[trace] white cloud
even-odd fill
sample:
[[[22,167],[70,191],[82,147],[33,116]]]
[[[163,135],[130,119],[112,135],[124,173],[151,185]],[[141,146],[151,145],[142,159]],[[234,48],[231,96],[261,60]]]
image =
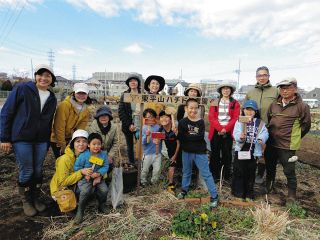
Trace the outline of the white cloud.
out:
[[[79,48],[81,48],[81,49],[87,52],[97,52],[98,50],[89,46],[83,46]]]
[[[8,7],[17,8],[19,5],[20,7],[24,5],[27,6],[31,6],[33,4],[37,3],[41,3],[44,1],[42,0],[0,0],[0,8],[3,7]]]
[[[136,13],[135,18],[146,23],[155,23],[161,21],[167,25],[184,26],[191,28],[198,29],[200,33],[207,37],[213,37],[237,39],[249,39],[254,42],[257,42],[264,46],[274,47],[284,47],[298,49],[305,48],[305,44],[308,43],[308,49],[317,48],[320,44],[320,5],[318,0],[308,0],[304,1],[296,0],[272,0],[268,1],[262,0],[248,0],[244,1],[232,0],[227,0],[223,1],[217,0],[177,0],[173,1],[161,0],[68,0],[69,3],[81,8],[88,8],[101,14],[108,17],[116,15],[121,11],[132,11]]]
[[[6,52],[11,50],[5,47],[0,47],[0,52],[3,51],[1,52]]]
[[[138,43],[134,43],[124,48],[123,51],[126,52],[134,54],[139,54],[143,52],[144,50],[144,48]]]
[[[61,55],[72,56],[76,56],[77,54],[74,50],[70,49],[61,49],[56,52],[59,52],[57,53]]]

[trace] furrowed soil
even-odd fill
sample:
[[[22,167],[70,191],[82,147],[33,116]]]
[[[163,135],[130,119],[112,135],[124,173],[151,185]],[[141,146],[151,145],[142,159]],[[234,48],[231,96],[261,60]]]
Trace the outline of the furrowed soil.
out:
[[[44,170],[44,183],[42,187],[42,199],[48,207],[46,211],[34,217],[26,217],[23,212],[16,185],[18,170],[15,161],[14,156],[1,153],[0,158],[0,240],[11,239],[42,239],[44,235],[44,229],[49,226],[53,218],[55,220],[61,216],[56,205],[50,197],[49,188],[49,183],[55,168],[55,160],[50,150],[45,161]],[[316,219],[320,219],[320,194],[319,190],[320,168],[320,146],[318,137],[308,135],[303,139],[302,148],[298,153],[299,161],[297,164],[297,175],[298,181],[297,198],[303,208],[307,211],[307,215]],[[275,185],[276,191],[269,195],[269,202],[274,206],[285,206],[286,186],[286,179],[282,171],[282,167],[278,165],[277,178]],[[257,195],[261,194],[258,198],[263,199],[262,191],[262,187],[256,187]],[[73,239],[77,239],[77,234],[75,231]],[[165,232],[157,235],[163,236]],[[124,152],[124,144],[121,151]],[[70,215],[69,220],[73,219]]]

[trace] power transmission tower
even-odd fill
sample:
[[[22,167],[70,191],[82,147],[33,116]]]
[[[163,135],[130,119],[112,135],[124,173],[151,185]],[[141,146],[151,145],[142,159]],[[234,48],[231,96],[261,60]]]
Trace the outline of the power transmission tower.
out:
[[[48,59],[50,67],[53,69],[53,64],[55,60],[53,59],[55,58],[54,53],[52,49],[50,49],[50,51],[48,53]]]
[[[239,91],[240,87],[240,81],[239,83],[240,79],[240,75],[241,69],[240,70],[241,59],[239,59],[239,62],[238,69],[233,71],[238,75],[237,84],[238,85],[237,88]]]
[[[76,65],[74,65],[72,66],[73,80],[77,79],[76,78]]]

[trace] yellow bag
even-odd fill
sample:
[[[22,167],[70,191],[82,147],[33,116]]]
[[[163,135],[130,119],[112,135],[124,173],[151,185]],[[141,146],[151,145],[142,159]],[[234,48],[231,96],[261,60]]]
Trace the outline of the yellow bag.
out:
[[[68,189],[64,189],[66,190],[61,190],[56,193],[55,196],[61,212],[69,212],[75,209],[77,205],[77,202],[76,197],[73,191]]]

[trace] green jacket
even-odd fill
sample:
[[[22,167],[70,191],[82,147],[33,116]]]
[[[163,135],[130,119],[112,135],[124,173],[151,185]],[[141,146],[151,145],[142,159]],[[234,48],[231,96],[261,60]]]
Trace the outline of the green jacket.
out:
[[[75,155],[73,151],[71,150],[69,146],[67,146],[65,150],[65,154],[59,157],[56,161],[56,170],[53,177],[52,178],[50,184],[50,191],[52,196],[54,196],[57,191],[62,189],[62,188],[70,186],[76,184],[82,177],[81,170],[77,171],[74,171]]]
[[[311,119],[309,106],[305,103],[304,103],[298,94],[296,98],[284,107],[283,106],[281,97],[278,98],[277,101],[272,103],[268,111],[269,127],[269,132],[270,136],[269,139],[271,145],[277,148],[289,150],[298,150],[300,147],[302,137],[306,135],[310,129],[311,125]]]
[[[279,93],[278,89],[274,87],[268,82],[267,84],[263,85],[261,85],[257,83],[253,89],[249,90],[247,94],[246,95],[245,101],[248,100],[253,100],[257,102],[260,113],[261,119],[267,124],[268,124],[267,111],[272,102],[276,101],[279,95]]]
[[[108,157],[110,157],[113,159],[115,167],[116,165],[117,167],[119,163],[118,154],[120,141],[119,138],[119,134],[117,128],[115,124],[111,124],[111,127],[108,133],[105,135],[102,133],[99,127],[96,118],[90,125],[87,130],[89,134],[92,133],[98,133],[101,135],[103,142],[102,148],[107,151]]]

